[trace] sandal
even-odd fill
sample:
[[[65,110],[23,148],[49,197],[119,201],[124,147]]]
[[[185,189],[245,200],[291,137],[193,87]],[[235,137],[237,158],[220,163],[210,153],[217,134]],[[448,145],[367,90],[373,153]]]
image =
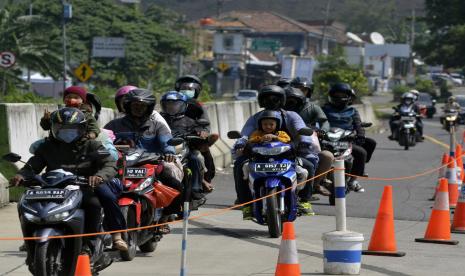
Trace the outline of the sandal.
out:
[[[166,224],[167,225],[163,225],[159,227],[159,232],[164,235],[167,234],[169,234],[171,231],[170,226]]]
[[[202,185],[203,183],[203,189],[205,193],[209,193],[213,191],[215,189],[213,185],[210,183],[204,180],[203,179]]]
[[[128,247],[126,242],[124,240],[120,239],[115,239],[113,242],[113,248],[120,251],[128,251]]]

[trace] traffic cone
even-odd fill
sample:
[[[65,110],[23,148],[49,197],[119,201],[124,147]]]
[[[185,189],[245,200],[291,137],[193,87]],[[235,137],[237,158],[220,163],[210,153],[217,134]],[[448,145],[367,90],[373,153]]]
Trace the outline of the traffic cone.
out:
[[[454,245],[458,244],[458,241],[450,240],[451,235],[450,230],[450,218],[448,196],[448,184],[447,179],[443,178],[440,180],[440,184],[429,222],[426,230],[424,238],[418,238],[414,240],[417,242],[434,243]]]
[[[90,260],[89,255],[85,254],[82,254],[78,256],[77,264],[76,265],[75,276],[92,276],[92,274],[90,266]]]
[[[461,189],[460,194],[456,208],[454,214],[451,230],[452,233],[458,233],[465,234],[465,186],[462,186]]]
[[[278,261],[276,269],[275,276],[300,276],[300,266],[298,262],[298,256],[295,238],[294,226],[292,222],[284,222],[283,226],[283,230],[282,237],[279,254]]]
[[[362,254],[366,255],[389,256],[400,257],[405,256],[405,252],[399,252],[397,251],[394,227],[394,215],[392,199],[392,186],[384,186],[384,191],[381,200],[378,212],[368,248],[368,250],[363,250]]]
[[[447,168],[446,176],[448,181],[449,207],[451,208],[455,208],[457,204],[458,196],[458,186],[456,169],[455,162],[453,162],[453,158],[451,155],[449,158],[448,170]]]
[[[434,201],[436,196],[437,191],[439,187],[439,179],[442,178],[446,177],[446,172],[449,160],[449,155],[446,153],[444,153],[442,158],[441,167],[439,170],[438,181],[434,191],[433,197],[428,200],[433,201]]]
[[[463,181],[464,174],[463,161],[461,157],[462,157],[462,146],[459,144],[457,144],[456,147],[455,155],[457,171],[458,179],[458,190],[460,194],[460,189],[462,185]]]

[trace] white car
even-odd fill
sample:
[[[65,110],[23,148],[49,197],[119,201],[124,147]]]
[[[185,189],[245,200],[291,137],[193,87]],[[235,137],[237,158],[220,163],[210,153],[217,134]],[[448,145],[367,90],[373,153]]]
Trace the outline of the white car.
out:
[[[257,90],[252,90],[242,89],[244,90],[240,90],[234,95],[235,100],[257,100],[258,92]]]

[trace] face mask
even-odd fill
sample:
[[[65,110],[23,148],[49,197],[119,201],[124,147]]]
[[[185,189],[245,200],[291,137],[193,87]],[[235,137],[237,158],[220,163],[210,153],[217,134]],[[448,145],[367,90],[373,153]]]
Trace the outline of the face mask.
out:
[[[76,107],[76,108],[80,107],[81,103],[82,102],[78,99],[69,99],[65,100],[65,105],[68,107]]]
[[[80,131],[77,129],[62,129],[57,132],[56,137],[57,139],[62,141],[66,143],[71,143],[77,140],[81,135]]]
[[[191,99],[195,97],[195,90],[180,90],[179,92],[184,95],[189,99]]]

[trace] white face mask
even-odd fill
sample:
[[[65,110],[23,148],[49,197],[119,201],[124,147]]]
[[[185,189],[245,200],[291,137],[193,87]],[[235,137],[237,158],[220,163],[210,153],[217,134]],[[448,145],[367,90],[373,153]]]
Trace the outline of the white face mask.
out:
[[[194,98],[195,94],[195,90],[182,90],[178,91],[182,94],[183,94],[189,99],[190,99]]]

